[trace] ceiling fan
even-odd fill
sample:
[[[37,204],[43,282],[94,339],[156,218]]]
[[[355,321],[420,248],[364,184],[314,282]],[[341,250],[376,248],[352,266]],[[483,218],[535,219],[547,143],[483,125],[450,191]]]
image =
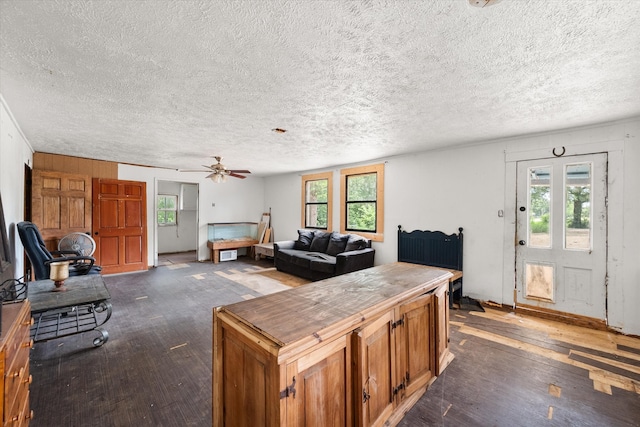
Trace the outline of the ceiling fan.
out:
[[[244,179],[247,177],[240,174],[248,174],[252,173],[248,170],[237,170],[229,169],[221,163],[222,157],[218,156],[213,156],[217,163],[209,166],[202,165],[209,170],[204,171],[200,170],[184,170],[184,172],[212,172],[205,178],[211,178],[215,183],[226,182],[227,176],[231,176],[237,178]]]

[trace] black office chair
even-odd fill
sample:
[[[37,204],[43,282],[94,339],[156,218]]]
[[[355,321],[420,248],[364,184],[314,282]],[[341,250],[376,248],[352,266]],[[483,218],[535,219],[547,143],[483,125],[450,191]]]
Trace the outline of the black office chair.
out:
[[[46,247],[37,226],[30,222],[26,221],[17,224],[18,233],[28,257],[31,263],[36,280],[50,279],[50,263],[54,262],[69,261],[69,276],[76,276],[90,274],[100,274],[101,266],[94,265],[95,258],[88,256],[83,256],[77,252],[73,251],[54,251],[50,252]]]

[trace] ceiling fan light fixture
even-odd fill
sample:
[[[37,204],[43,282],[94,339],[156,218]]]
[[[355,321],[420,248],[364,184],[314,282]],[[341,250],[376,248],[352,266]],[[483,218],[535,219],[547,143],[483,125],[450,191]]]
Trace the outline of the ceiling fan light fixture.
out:
[[[216,174],[212,174],[211,178],[214,183],[221,183],[226,181],[226,176],[223,175],[219,173],[214,173]]]
[[[203,171],[199,170],[183,170],[186,172],[211,172],[204,179],[210,179],[216,183],[223,183],[227,181],[227,177],[230,176],[236,178],[244,179],[247,177],[242,174],[250,174],[251,172],[245,169],[229,169],[221,163],[222,157],[218,156],[214,156],[217,162],[216,164],[210,165],[201,165],[208,170]]]

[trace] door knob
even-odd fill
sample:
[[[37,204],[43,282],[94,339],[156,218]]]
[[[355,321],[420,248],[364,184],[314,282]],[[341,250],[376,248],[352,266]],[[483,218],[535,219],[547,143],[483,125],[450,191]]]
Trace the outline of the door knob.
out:
[[[527,243],[523,240],[519,240],[519,245],[523,245],[522,246],[526,244]]]

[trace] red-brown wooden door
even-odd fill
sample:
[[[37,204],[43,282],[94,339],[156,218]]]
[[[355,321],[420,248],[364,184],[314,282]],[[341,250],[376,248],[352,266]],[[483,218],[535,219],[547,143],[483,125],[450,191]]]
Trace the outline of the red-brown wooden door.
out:
[[[147,270],[146,189],[146,183],[142,182],[94,178],[93,183],[92,236],[96,242],[96,249],[94,256],[102,267],[102,274],[108,274]]]

